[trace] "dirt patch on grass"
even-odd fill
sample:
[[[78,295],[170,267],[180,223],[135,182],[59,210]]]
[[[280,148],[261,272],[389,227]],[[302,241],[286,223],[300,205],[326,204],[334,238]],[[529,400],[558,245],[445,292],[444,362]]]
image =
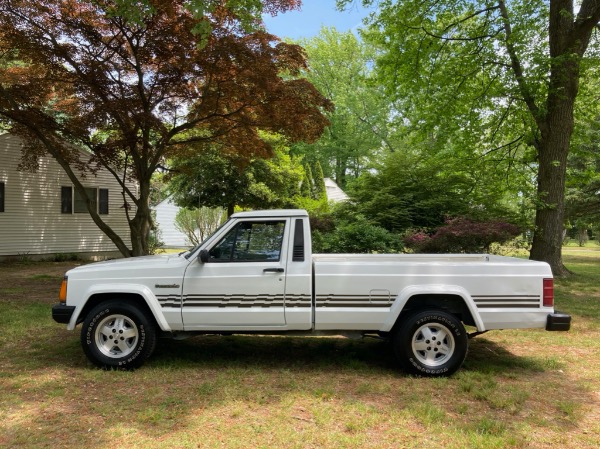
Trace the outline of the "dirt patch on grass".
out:
[[[54,303],[58,301],[58,292],[65,272],[74,267],[83,264],[83,262],[32,262],[28,263],[10,262],[2,262],[0,265],[0,301],[38,301],[50,303]]]

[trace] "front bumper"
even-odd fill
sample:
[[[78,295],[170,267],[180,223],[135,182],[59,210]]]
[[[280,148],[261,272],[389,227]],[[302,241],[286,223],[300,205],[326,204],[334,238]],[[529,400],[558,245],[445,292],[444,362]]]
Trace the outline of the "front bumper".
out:
[[[62,304],[57,304],[52,307],[52,317],[57,323],[68,324],[75,309],[75,306],[69,306]]]
[[[568,331],[570,328],[571,320],[571,316],[560,312],[554,312],[556,313],[548,314],[547,318],[546,329],[548,331]]]

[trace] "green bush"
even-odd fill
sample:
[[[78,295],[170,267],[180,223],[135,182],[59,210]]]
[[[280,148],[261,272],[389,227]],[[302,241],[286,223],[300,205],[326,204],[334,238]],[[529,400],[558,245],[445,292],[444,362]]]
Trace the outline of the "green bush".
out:
[[[401,240],[398,236],[381,227],[372,224],[364,216],[358,216],[351,222],[341,222],[332,232],[325,232],[313,231],[313,247],[315,252],[328,253],[393,253],[401,251],[403,247]]]

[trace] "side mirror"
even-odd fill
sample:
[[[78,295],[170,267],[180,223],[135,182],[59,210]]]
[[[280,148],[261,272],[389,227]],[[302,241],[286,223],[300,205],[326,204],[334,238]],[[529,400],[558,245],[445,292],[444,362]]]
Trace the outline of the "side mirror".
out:
[[[201,264],[202,263],[206,263],[208,262],[210,257],[209,254],[208,250],[203,249],[203,250],[200,251],[198,258]]]

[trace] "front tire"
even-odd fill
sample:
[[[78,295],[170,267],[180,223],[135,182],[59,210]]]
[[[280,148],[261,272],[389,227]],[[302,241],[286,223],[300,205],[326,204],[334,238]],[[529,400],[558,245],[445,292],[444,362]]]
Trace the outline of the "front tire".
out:
[[[460,320],[453,315],[442,311],[429,310],[412,314],[402,321],[398,330],[393,334],[392,341],[395,354],[404,370],[410,373],[426,376],[447,376],[452,374],[461,367],[466,357],[468,349],[468,337],[465,329]]]
[[[85,318],[81,334],[81,341],[84,352],[90,361],[100,367],[107,369],[119,368],[124,369],[131,369],[139,367],[153,353],[156,343],[156,329],[153,319],[133,304],[114,300],[102,303],[92,309]]]

